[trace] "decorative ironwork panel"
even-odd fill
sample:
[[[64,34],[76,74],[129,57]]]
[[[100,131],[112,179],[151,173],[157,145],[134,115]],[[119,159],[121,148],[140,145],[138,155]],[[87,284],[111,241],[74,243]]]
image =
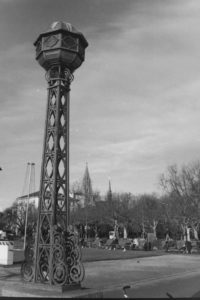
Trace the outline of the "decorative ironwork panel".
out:
[[[44,48],[51,48],[53,47],[58,43],[59,39],[58,35],[52,35],[50,36],[44,37],[43,40]]]

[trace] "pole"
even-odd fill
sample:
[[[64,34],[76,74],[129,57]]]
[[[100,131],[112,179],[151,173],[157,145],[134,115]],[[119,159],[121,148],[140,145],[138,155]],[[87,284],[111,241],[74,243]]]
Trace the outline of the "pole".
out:
[[[25,251],[26,243],[27,230],[28,214],[29,202],[30,194],[30,190],[31,178],[31,174],[32,164],[30,163],[28,163],[28,166],[30,166],[29,175],[29,183],[28,196],[27,200],[26,213],[25,229],[24,242],[24,249]]]
[[[86,244],[87,242],[87,202],[86,204]]]

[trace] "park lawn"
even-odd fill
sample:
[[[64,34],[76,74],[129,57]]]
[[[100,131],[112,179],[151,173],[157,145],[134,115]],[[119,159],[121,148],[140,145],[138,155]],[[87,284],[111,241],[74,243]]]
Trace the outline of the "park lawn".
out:
[[[103,249],[95,248],[83,248],[81,249],[82,255],[82,261],[85,262],[99,261],[108,260],[114,260],[125,259],[138,258],[145,257],[158,256],[166,254],[166,252],[162,250],[149,251],[137,250],[128,250],[124,252],[123,251],[118,249],[114,250]]]
[[[144,257],[159,256],[167,253],[163,250],[148,251],[138,250],[128,250],[124,252],[120,249],[112,250],[97,248],[81,248],[82,256],[82,261],[85,262],[99,261],[108,260],[115,260],[124,259],[139,258]],[[15,245],[14,248],[17,249],[23,249],[23,241],[15,241]]]

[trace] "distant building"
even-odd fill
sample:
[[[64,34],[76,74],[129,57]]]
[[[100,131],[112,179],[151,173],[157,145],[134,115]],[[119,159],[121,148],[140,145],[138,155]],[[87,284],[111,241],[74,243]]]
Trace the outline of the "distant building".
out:
[[[31,204],[35,205],[36,208],[38,208],[39,202],[39,191],[26,195],[17,198],[16,201],[17,205],[21,207],[25,207],[23,208],[26,209],[27,202],[28,200],[30,205]],[[85,197],[81,194],[83,193],[73,193],[75,194],[70,193],[69,197],[70,205],[70,211],[77,209],[79,207],[84,207],[85,203]],[[62,197],[63,197],[63,195],[59,195]]]
[[[39,201],[39,192],[35,192],[33,193],[28,194],[30,195],[25,195],[17,198],[16,201],[18,205],[20,204],[24,204],[25,207],[27,203],[28,198],[29,199],[29,203],[31,203],[35,205],[35,207],[38,207]]]

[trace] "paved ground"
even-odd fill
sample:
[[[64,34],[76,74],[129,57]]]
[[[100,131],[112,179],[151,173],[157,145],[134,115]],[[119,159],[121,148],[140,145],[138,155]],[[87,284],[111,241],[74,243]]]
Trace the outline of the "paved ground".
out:
[[[179,277],[183,276],[185,274],[193,272],[200,272],[200,259],[199,255],[190,255],[172,254],[163,255],[163,256],[134,259],[129,260],[109,261],[93,262],[89,263],[85,263],[86,275],[85,281],[83,283],[84,286],[89,287],[92,282],[92,287],[101,290],[111,288],[121,287],[128,284],[132,286],[141,285],[142,283],[146,284],[151,281],[169,278],[174,276]]]
[[[196,272],[189,272],[173,276],[163,278],[159,279],[150,280],[131,285],[130,289],[127,289],[127,293],[130,298],[154,298],[152,299],[161,298],[168,298],[167,293],[171,295],[175,298],[200,298],[200,283],[199,285],[200,271]],[[104,297],[111,298],[120,298],[124,295],[122,289],[115,289],[117,290],[108,291],[104,290]]]
[[[129,292],[131,296],[138,297],[167,297],[165,292],[169,292],[178,297],[182,297],[186,296],[191,297],[200,290],[200,285],[197,283],[200,277],[200,255],[194,255],[172,254],[167,254],[162,256],[137,258],[122,260],[101,261],[84,263],[86,273],[86,277],[82,284],[83,289],[80,291],[71,291],[59,296],[64,298],[71,297],[87,297],[91,296],[106,297],[122,297],[122,287],[125,285],[130,285],[132,289]],[[22,291],[19,287],[20,280],[19,276],[20,272],[19,265],[11,268],[0,268],[0,295],[5,296],[22,296]],[[48,293],[45,291],[39,293],[36,289],[30,293],[26,292],[25,296],[36,296],[49,297]],[[57,297],[56,293],[51,293],[51,297]],[[190,282],[194,285],[188,283]]]

